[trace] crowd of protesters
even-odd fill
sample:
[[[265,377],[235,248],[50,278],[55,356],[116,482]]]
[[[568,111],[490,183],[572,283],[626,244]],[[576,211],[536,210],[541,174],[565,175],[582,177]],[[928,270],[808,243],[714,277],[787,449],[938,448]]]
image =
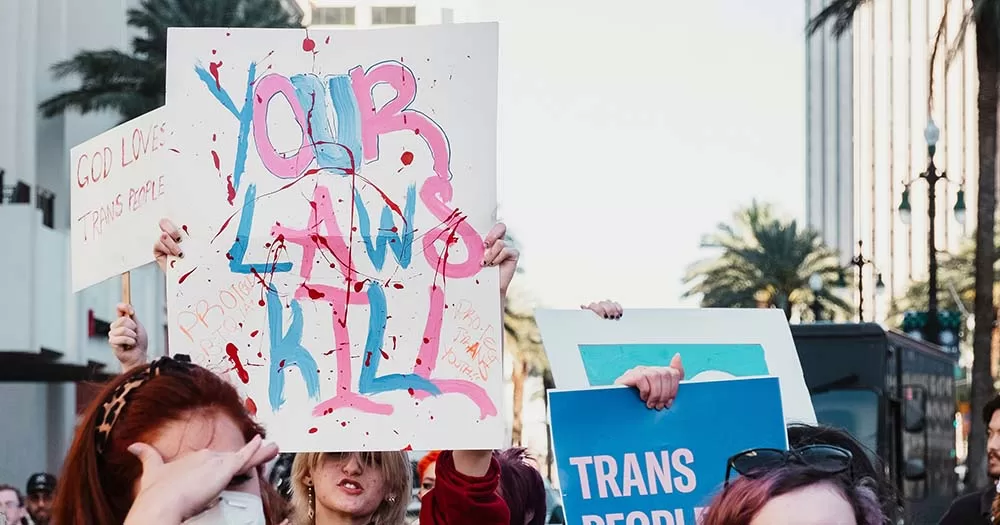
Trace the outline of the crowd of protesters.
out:
[[[1,524],[90,524],[397,525],[544,525],[547,521],[546,488],[536,463],[524,449],[432,451],[418,461],[415,474],[406,452],[320,452],[278,456],[278,448],[265,440],[265,431],[248,412],[236,389],[222,378],[178,355],[148,362],[142,326],[130,305],[122,304],[108,338],[124,372],[108,383],[82,416],[57,487],[55,477],[42,473],[29,477],[24,495],[13,485],[0,485]],[[736,452],[722,468],[732,472],[700,518],[703,525],[876,525],[899,522],[903,505],[879,458],[843,430],[821,426],[789,425],[789,450],[763,449]],[[649,410],[670,410],[685,372],[679,356],[667,367],[638,367],[625,373],[616,383],[636,388]],[[941,521],[944,525],[993,523],[1000,509],[994,486],[957,500]],[[516,271],[518,252],[504,245],[504,227],[498,224],[487,237],[484,265],[500,267],[502,296]],[[990,475],[1000,478],[1000,401],[997,397],[982,414],[989,427]],[[167,220],[153,250],[162,268],[170,256],[182,256],[180,232]],[[625,314],[619,304],[605,300],[582,307],[604,318],[616,319]],[[421,506],[418,519],[405,517],[415,481]]]
[[[23,493],[15,486],[8,484],[0,484],[0,525],[51,525],[53,498],[56,487],[56,478],[50,473],[37,473],[30,476],[25,485],[25,489]]]

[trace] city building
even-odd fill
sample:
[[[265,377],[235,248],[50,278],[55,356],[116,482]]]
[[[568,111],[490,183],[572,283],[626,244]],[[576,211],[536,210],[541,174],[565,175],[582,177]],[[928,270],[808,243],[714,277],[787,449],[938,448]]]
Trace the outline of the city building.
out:
[[[85,49],[126,48],[131,35],[125,23],[126,9],[139,4],[138,0],[53,0],[42,2],[0,2],[0,66],[9,73],[0,78],[0,213],[1,272],[9,276],[0,305],[0,411],[4,419],[0,435],[0,481],[21,485],[33,471],[58,471],[76,425],[77,415],[94,395],[95,387],[77,381],[98,381],[119,371],[107,342],[107,332],[122,294],[117,278],[73,294],[70,281],[70,199],[69,148],[118,124],[118,116],[105,113],[82,116],[73,112],[47,120],[37,109],[39,102],[73,86],[73,81],[55,81],[49,67]],[[133,305],[150,334],[151,356],[162,353],[165,343],[164,279],[152,264],[131,273]]]
[[[333,28],[373,28],[405,25],[454,23],[466,20],[476,2],[468,0],[399,0],[387,2],[383,0],[297,0],[305,13],[304,23],[310,27]],[[456,13],[467,18],[456,21]]]
[[[927,2],[868,2],[859,7],[850,30],[839,38],[833,37],[831,24],[807,39],[807,224],[821,232],[826,243],[839,250],[845,266],[857,252],[861,240],[863,255],[875,263],[863,271],[865,321],[881,321],[888,315],[892,298],[903,296],[912,281],[926,280],[928,273],[928,184],[916,178],[927,169],[928,157],[924,133],[930,116],[941,131],[934,164],[949,177],[936,185],[936,251],[953,253],[970,240],[974,227],[978,150],[976,128],[977,84],[975,42],[971,30],[960,47],[956,41],[965,7],[959,0],[931,0]],[[968,222],[959,225],[952,213],[959,189],[965,187]],[[897,212],[905,187],[910,183],[911,225],[904,224]],[[929,99],[931,54],[939,27],[943,27],[940,49],[934,61],[933,97]],[[807,0],[807,21],[823,9],[827,0]],[[881,272],[887,293],[878,294],[874,283]],[[949,284],[941,282],[940,293],[950,293]],[[949,58],[949,49],[959,50]],[[860,299],[854,291],[854,305]]]

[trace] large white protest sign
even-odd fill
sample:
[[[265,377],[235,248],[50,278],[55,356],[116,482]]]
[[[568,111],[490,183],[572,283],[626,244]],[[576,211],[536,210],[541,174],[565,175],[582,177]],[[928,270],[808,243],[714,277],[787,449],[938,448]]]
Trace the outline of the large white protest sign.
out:
[[[151,245],[159,231],[158,222],[167,210],[167,200],[174,192],[166,165],[168,156],[174,154],[165,108],[162,107],[116,127],[71,149],[70,157],[71,189],[72,289],[78,291],[154,260]]]
[[[170,262],[168,280],[170,348],[228,377],[246,395],[246,403],[285,451],[364,450],[501,447],[505,429],[500,414],[502,330],[497,269],[482,267],[485,240],[496,207],[497,29],[495,23],[344,32],[307,30],[173,29],[169,31],[167,98],[179,141],[175,167],[185,199],[171,214],[183,233],[184,257]]]
[[[557,388],[574,389],[611,385],[623,373],[636,366],[668,366],[674,354],[680,352],[688,380],[694,381],[772,375],[780,379],[783,411],[788,422],[815,424],[816,418],[789,327],[782,311],[775,309],[647,309],[627,310],[620,320],[610,321],[599,318],[589,311],[540,309],[535,313]]]

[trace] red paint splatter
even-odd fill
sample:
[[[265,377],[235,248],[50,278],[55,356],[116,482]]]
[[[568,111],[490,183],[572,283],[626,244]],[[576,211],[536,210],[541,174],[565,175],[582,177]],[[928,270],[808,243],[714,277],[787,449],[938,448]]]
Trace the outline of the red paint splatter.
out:
[[[318,430],[316,427],[311,427],[308,432],[311,434],[314,434],[319,431]]]
[[[231,261],[235,259],[234,258],[232,254],[228,252],[226,254],[226,258]]]
[[[189,233],[187,225],[182,225],[181,229],[187,234],[189,235]]]
[[[397,337],[395,336],[391,336],[392,343],[393,347],[394,352],[395,351],[397,347]]]
[[[233,179],[231,174],[227,178],[227,191],[228,193],[227,198],[228,202],[232,205],[236,196],[236,191],[233,184]]]
[[[420,131],[419,128],[415,128],[414,131],[414,132],[416,135],[420,135]]]
[[[348,423],[346,421],[342,421],[341,424],[342,427],[346,427]]]
[[[303,283],[303,288],[307,290],[310,299],[316,300],[325,297],[325,293],[315,289],[311,288],[304,284]]]
[[[325,40],[325,44],[329,44],[330,42],[331,37],[329,36],[327,36]]]
[[[212,136],[212,141],[215,142],[216,142],[217,138],[217,136],[214,132]]]
[[[405,451],[412,451],[413,449],[411,445],[409,444],[402,450]]]
[[[422,364],[422,360],[419,358],[417,358],[415,362],[416,362],[416,365],[420,365]]]
[[[415,390],[412,388],[408,388],[408,391],[409,395],[413,396],[415,394]]]
[[[394,283],[393,287],[396,289],[402,289],[405,287],[400,283]]]
[[[262,299],[258,301],[258,305],[262,307],[264,307],[266,304],[264,300]]]
[[[223,64],[222,60],[218,62],[210,62],[209,69],[210,73],[215,80],[216,81],[217,89],[221,90],[221,85],[219,75],[219,69]]]
[[[424,344],[428,344],[430,341],[430,339],[426,337],[424,337],[423,340]]]
[[[364,366],[368,367],[372,363],[370,363],[372,355],[372,352],[367,352],[366,358]]]
[[[250,333],[250,337],[256,337],[259,333],[259,331],[257,330],[255,330]]]
[[[181,276],[178,281],[178,284],[183,284],[186,279],[198,268],[196,267]]]
[[[257,407],[253,399],[248,397],[245,402],[246,409],[252,416],[256,416],[257,412]]]
[[[215,150],[212,150],[211,153],[213,158],[213,162],[217,171],[221,171],[221,165],[220,158],[218,154]]]
[[[262,358],[263,357],[262,352],[259,351],[257,354],[258,358]]]
[[[176,260],[171,260],[170,263],[170,268],[174,268],[176,263]]]
[[[170,148],[169,150],[175,153],[179,154],[181,152],[178,149],[174,148]]]
[[[238,352],[238,348],[232,343],[228,343],[226,347],[226,352],[228,356],[233,362],[238,374],[238,376],[243,383],[247,384],[249,380],[249,376],[240,359]]]
[[[285,364],[285,360],[284,359],[279,362],[279,366],[280,368],[284,368]]]
[[[414,158],[414,153],[407,151],[402,153],[400,160],[404,165],[409,166],[413,162]]]
[[[303,51],[308,52],[312,52],[315,48],[316,44],[311,38],[307,37],[302,41],[302,47]]]
[[[389,359],[389,355],[383,350],[380,350],[380,352],[383,358],[387,360]]]
[[[218,50],[214,49],[210,52],[214,55],[216,55]]]
[[[241,321],[239,324],[238,322],[238,326],[241,330],[242,329],[244,325],[243,324]]]

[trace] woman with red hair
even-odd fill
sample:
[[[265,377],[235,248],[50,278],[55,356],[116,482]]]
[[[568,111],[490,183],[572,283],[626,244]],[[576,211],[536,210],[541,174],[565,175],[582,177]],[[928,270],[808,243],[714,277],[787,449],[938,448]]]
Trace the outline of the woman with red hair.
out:
[[[422,499],[427,492],[434,488],[436,479],[435,475],[436,463],[441,453],[438,449],[430,452],[420,459],[417,465],[417,471],[420,488],[418,492],[418,498]]]
[[[277,522],[269,513],[271,505],[269,488],[262,475],[263,465],[277,454],[276,446],[262,443],[263,431],[246,411],[237,391],[214,373],[181,359],[164,358],[147,365],[138,365],[109,383],[86,411],[65,461],[53,509],[54,522],[64,524],[182,524],[235,522],[257,525],[270,525]]]

